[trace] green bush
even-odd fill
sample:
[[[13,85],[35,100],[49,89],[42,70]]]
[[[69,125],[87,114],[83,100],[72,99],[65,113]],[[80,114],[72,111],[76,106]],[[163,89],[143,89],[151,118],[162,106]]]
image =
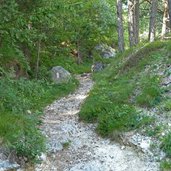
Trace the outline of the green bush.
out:
[[[166,54],[167,50],[165,47],[167,44],[167,42],[155,42],[151,44],[147,44],[142,48],[137,47],[130,49],[122,54],[118,54],[113,60],[109,66],[101,72],[94,74],[93,77],[95,81],[95,85],[89,96],[83,105],[79,114],[79,118],[87,122],[98,122],[97,130],[100,135],[105,136],[110,136],[111,132],[122,131],[126,131],[151,123],[153,118],[143,116],[135,109],[142,107],[147,107],[151,108],[159,104],[164,99],[162,96],[163,90],[160,84],[161,80],[157,72],[153,72],[160,66],[165,66],[168,62],[168,57]]]
[[[132,129],[137,127],[139,123],[139,119],[140,119],[134,107],[126,105],[120,105],[118,106],[111,104],[107,106],[106,105],[106,110],[99,115],[98,120],[97,132],[101,135],[103,136],[107,136],[111,135],[114,131],[123,131]]]
[[[53,56],[55,57],[44,56],[44,57],[41,62],[41,71],[45,71],[53,67],[54,66],[61,66],[63,67],[70,72],[74,74],[79,74],[84,73],[92,71],[91,70],[92,59],[83,59],[83,63],[79,64],[77,64],[76,59],[74,57],[70,56]],[[45,74],[48,72],[44,72]],[[41,73],[43,72],[38,72]],[[42,78],[44,78],[43,76]]]
[[[144,106],[151,107],[157,104],[161,101],[161,93],[162,91],[159,84],[160,82],[158,77],[154,76],[152,77],[146,77],[145,80],[141,81],[141,85],[142,89],[140,94],[136,97],[136,101],[138,105]]]
[[[167,99],[164,103],[164,110],[167,111],[171,111],[171,99]]]
[[[171,169],[171,160],[163,160],[160,164],[161,171],[170,171]]]
[[[67,84],[56,85],[52,83],[46,81],[36,80],[25,80],[27,79],[12,80],[8,78],[1,78],[0,83],[0,95],[1,93],[0,100],[0,136],[3,140],[12,150],[15,150],[18,155],[27,157],[29,160],[34,161],[38,155],[45,150],[45,140],[38,127],[41,123],[40,119],[40,115],[42,115],[42,109],[48,104],[54,100],[74,90],[77,86],[78,82],[73,79]]]

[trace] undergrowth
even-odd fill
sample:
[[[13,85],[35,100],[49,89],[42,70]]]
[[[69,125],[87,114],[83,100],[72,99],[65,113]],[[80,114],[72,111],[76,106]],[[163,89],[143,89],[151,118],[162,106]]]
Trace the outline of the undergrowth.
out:
[[[163,160],[160,165],[160,167],[161,171],[170,171],[171,169],[171,160],[169,159],[165,160]]]
[[[48,70],[54,66],[61,66],[63,67],[70,72],[74,74],[78,74],[87,73],[91,71],[92,59],[83,59],[83,62],[81,64],[77,64],[76,57],[75,58],[70,56],[69,57],[67,56],[68,57],[62,56],[56,56],[49,58],[49,56],[45,55],[41,62],[40,73],[39,71],[40,77],[41,79],[43,72],[45,76],[47,72],[48,74]]]
[[[87,122],[98,122],[97,131],[100,135],[105,136],[111,137],[112,132],[117,132],[128,131],[151,123],[153,119],[148,116],[142,115],[142,112],[137,110],[142,107],[147,108],[151,108],[155,106],[160,104],[163,100],[163,89],[160,85],[162,77],[159,71],[162,66],[167,65],[170,59],[168,54],[169,48],[168,44],[171,44],[170,42],[154,42],[154,43],[146,45],[142,47],[138,47],[130,49],[122,54],[117,55],[113,60],[109,67],[101,72],[94,75],[95,85],[89,96],[83,105],[79,114],[80,120],[83,120]],[[165,108],[167,108],[170,106],[168,101],[168,103]]]
[[[171,133],[170,131],[167,135],[162,138],[161,149],[165,152],[166,156],[166,158],[162,160],[160,166],[162,171],[167,171],[171,170]]]
[[[166,153],[167,157],[171,158],[171,132],[170,132],[163,138],[162,142],[161,147],[165,153]]]
[[[35,161],[37,157],[41,152],[45,151],[45,139],[41,133],[40,134],[39,126],[41,123],[40,117],[42,114],[42,109],[48,104],[54,100],[62,96],[67,94],[72,91],[77,87],[78,83],[73,79],[67,84],[56,85],[52,83],[46,81],[36,80],[27,80],[25,79],[13,80],[7,77],[5,78],[1,78],[0,83],[0,136],[4,144],[6,144],[12,151],[16,151],[18,156],[24,156],[30,161]]]

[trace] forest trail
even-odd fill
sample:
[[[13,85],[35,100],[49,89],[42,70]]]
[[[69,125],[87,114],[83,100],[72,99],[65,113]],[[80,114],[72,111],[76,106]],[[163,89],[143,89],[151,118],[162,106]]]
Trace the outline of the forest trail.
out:
[[[76,92],[68,96],[56,101],[45,109],[45,115],[43,119],[43,123],[42,128],[43,133],[47,138],[48,142],[48,152],[47,156],[42,156],[43,161],[42,164],[37,164],[34,168],[26,169],[27,171],[31,170],[38,171],[158,171],[158,164],[149,161],[147,157],[140,153],[135,152],[131,147],[127,147],[123,149],[118,143],[112,142],[110,140],[99,137],[95,132],[95,124],[86,124],[79,121],[77,113],[79,112],[80,106],[83,102],[87,96],[93,85],[90,75],[87,75],[82,77],[80,76],[76,77],[80,80],[80,85]]]

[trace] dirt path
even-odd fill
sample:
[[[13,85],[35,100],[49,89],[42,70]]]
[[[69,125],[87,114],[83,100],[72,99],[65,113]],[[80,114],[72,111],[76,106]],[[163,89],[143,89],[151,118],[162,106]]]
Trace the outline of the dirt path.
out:
[[[43,120],[44,124],[43,125],[42,130],[48,140],[48,152],[47,156],[42,156],[43,163],[38,165],[32,170],[39,171],[158,171],[158,164],[151,162],[145,157],[141,154],[137,154],[133,149],[127,147],[123,150],[121,145],[102,138],[97,135],[94,130],[95,126],[91,124],[86,124],[79,122],[77,114],[79,110],[81,105],[88,94],[93,85],[93,83],[90,78],[90,76],[85,76],[83,77],[77,77],[80,81],[80,86],[76,92],[55,102],[46,108],[45,112],[46,114]]]

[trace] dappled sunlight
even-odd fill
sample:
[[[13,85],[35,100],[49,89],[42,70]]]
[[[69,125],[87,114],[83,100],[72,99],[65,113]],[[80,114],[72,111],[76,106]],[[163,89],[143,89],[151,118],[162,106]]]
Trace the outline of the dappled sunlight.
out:
[[[75,98],[75,99],[80,100],[82,100],[86,98],[88,96],[86,95],[77,95]]]
[[[74,115],[78,113],[80,111],[78,110],[70,110],[66,112],[62,115]]]

